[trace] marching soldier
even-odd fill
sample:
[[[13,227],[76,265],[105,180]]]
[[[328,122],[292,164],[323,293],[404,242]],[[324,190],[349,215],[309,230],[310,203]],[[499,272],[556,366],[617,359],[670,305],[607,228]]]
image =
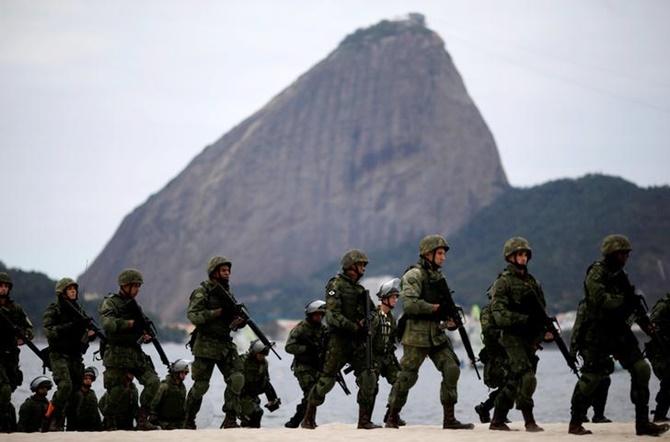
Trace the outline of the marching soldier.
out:
[[[13,285],[10,275],[5,272],[0,272],[0,312],[2,316],[0,320],[0,432],[11,432],[16,430],[16,413],[11,401],[11,395],[22,382],[24,376],[19,368],[19,347],[25,343],[16,336],[7,320],[11,321],[13,325],[20,327],[27,339],[33,339],[32,324],[19,304],[14,301],[10,296]]]
[[[504,243],[503,255],[508,264],[506,269],[501,273],[491,287],[491,310],[493,322],[501,331],[499,342],[506,354],[507,364],[507,374],[505,381],[495,399],[494,415],[489,428],[493,430],[511,430],[506,424],[507,413],[515,403],[523,415],[526,431],[531,432],[544,431],[535,421],[533,413],[534,402],[532,398],[537,382],[535,374],[539,359],[535,354],[541,342],[554,340],[554,336],[546,330],[541,318],[546,306],[544,295],[540,285],[528,271],[527,265],[532,257],[532,251],[527,240],[521,237],[514,237]]]
[[[103,361],[105,367],[104,382],[107,394],[105,412],[105,420],[109,429],[116,429],[124,418],[119,412],[125,408],[127,384],[126,380],[128,372],[134,375],[144,387],[140,397],[140,403],[137,430],[155,430],[160,428],[149,422],[149,407],[158,389],[160,381],[149,356],[144,353],[139,342],[151,342],[151,336],[137,324],[136,311],[131,304],[138,295],[143,281],[141,273],[134,269],[125,269],[118,275],[119,293],[106,296],[99,309],[103,328],[106,333],[108,342]]]
[[[84,368],[82,356],[88,348],[89,341],[95,337],[94,332],[88,329],[88,324],[82,320],[76,309],[81,309],[77,302],[78,298],[78,285],[72,278],[62,278],[55,285],[56,300],[48,306],[43,316],[43,324],[49,346],[49,357],[54,381],[57,387],[52,399],[52,408],[48,411],[52,414],[47,417],[49,421],[48,431],[63,431],[67,412],[68,422],[68,430],[74,430],[76,418],[68,407],[74,395],[80,388],[83,378]]]
[[[167,430],[179,429],[183,427],[185,416],[186,389],[184,385],[184,381],[188,374],[190,361],[182,359],[179,359],[171,364],[169,372],[165,379],[161,383],[151,405],[151,410],[152,420],[156,421],[161,428]]]
[[[50,405],[50,403],[46,396],[53,385],[50,379],[45,376],[38,376],[30,383],[30,389],[34,394],[26,399],[19,409],[19,418],[17,430],[20,432],[25,432],[29,433],[36,432],[41,432],[46,425],[45,416]]]
[[[325,345],[327,337],[327,328],[322,322],[326,309],[326,303],[321,300],[315,300],[305,306],[305,319],[298,323],[291,331],[285,346],[285,351],[295,356],[291,368],[303,393],[303,398],[296,408],[295,414],[284,425],[288,428],[297,428],[304,417],[309,393],[315,384],[322,366],[325,353]]]
[[[266,357],[269,353],[270,349],[263,344],[259,339],[251,341],[248,353],[243,357],[244,363],[244,368],[245,384],[241,394],[241,426],[251,428],[260,428],[261,424],[261,420],[264,413],[260,405],[259,395],[264,394],[268,402],[264,406],[271,412],[277,411],[281,403],[271,383],[269,375],[267,358]]]
[[[651,311],[650,318],[656,330],[657,338],[651,341],[646,344],[646,353],[651,363],[654,373],[660,381],[660,389],[656,396],[656,407],[654,411],[654,422],[668,422],[668,418],[667,414],[670,407],[670,346],[667,344],[670,343],[670,292],[665,297],[659,300],[654,306]]]
[[[322,372],[309,395],[307,407],[301,428],[312,429],[316,427],[316,410],[325,400],[327,393],[331,391],[336,381],[336,375],[346,363],[350,363],[353,368],[359,390],[357,399],[359,406],[358,429],[380,428],[371,421],[372,408],[374,404],[376,378],[371,366],[367,366],[366,352],[373,350],[366,347],[366,337],[371,330],[367,330],[365,312],[374,310],[374,306],[367,291],[359,282],[363,275],[368,262],[367,256],[360,250],[354,249],[345,253],[341,260],[342,271],[328,281],[326,288],[326,319],[329,329],[329,338]]]
[[[191,339],[191,349],[195,359],[192,365],[192,375],[194,383],[188,393],[186,401],[186,415],[184,429],[196,429],[195,418],[201,406],[203,397],[207,391],[214,366],[216,366],[223,375],[226,385],[223,408],[225,415],[221,428],[238,428],[237,418],[240,413],[240,395],[244,385],[243,362],[237,352],[237,348],[230,335],[231,331],[244,327],[245,323],[242,319],[236,316],[229,303],[216,289],[222,289],[234,300],[233,294],[230,290],[229,280],[231,273],[231,261],[222,256],[215,256],[209,260],[207,267],[208,279],[192,292],[186,316],[196,326]]]
[[[457,382],[460,375],[459,360],[443,327],[455,327],[455,322],[448,320],[441,324],[438,313],[440,307],[439,300],[443,294],[441,290],[449,290],[444,277],[440,270],[446,259],[446,255],[449,248],[445,239],[439,235],[428,235],[419,242],[419,262],[407,270],[401,280],[401,294],[406,322],[404,330],[400,336],[404,351],[400,364],[401,370],[389,396],[389,416],[386,424],[386,428],[399,428],[399,413],[406,402],[409,391],[417,381],[419,369],[426,357],[430,358],[442,375],[442,382],[440,390],[440,398],[443,408],[443,429],[473,429],[474,425],[470,423],[462,423],[455,418],[455,405],[457,401]]]
[[[630,328],[629,318],[633,317],[646,332],[653,333],[653,327],[644,313],[636,308],[637,297],[624,269],[632,249],[630,241],[624,235],[607,235],[602,241],[601,250],[603,259],[595,262],[588,268],[584,284],[586,307],[583,312],[583,318],[578,317],[576,321],[581,323],[581,330],[577,342],[576,350],[583,360],[580,378],[575,387],[571,402],[571,418],[569,426],[569,433],[579,435],[592,434],[582,426],[582,420],[587,408],[592,402],[593,395],[603,378],[612,373],[614,365],[613,358],[618,360],[631,376],[631,400],[635,405],[636,425],[636,434],[657,436],[667,431],[668,425],[658,425],[650,422],[648,413],[650,368],[639,349],[638,342]]]

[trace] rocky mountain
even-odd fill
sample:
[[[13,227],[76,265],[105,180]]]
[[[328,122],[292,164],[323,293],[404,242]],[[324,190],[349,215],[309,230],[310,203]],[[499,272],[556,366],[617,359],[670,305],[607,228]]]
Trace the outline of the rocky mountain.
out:
[[[353,246],[369,250],[396,246],[428,232],[452,233],[509,187],[492,135],[468,93],[442,39],[426,27],[421,15],[413,14],[407,20],[385,21],[347,36],[335,50],[259,110],[206,149],[160,191],[127,216],[101,253],[80,280],[89,290],[104,292],[114,289],[118,270],[133,265],[144,271],[143,303],[151,310],[160,311],[163,319],[179,318],[190,292],[205,276],[205,263],[211,255],[224,254],[233,260],[233,279],[236,284],[270,287],[288,280],[305,280]]]

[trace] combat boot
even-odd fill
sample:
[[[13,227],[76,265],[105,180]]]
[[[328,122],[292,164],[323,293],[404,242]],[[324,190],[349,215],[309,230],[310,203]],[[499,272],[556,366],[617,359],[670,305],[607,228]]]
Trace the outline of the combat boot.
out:
[[[605,377],[605,380],[601,382],[595,392],[592,403],[594,412],[593,416],[591,420],[592,423],[609,423],[613,422],[604,415],[604,411],[607,400],[609,387],[611,383],[610,379]]]
[[[569,434],[578,435],[589,435],[593,433],[589,430],[585,429],[582,425],[581,417],[578,417],[578,418],[571,420],[569,424],[569,428],[568,432]]]
[[[386,424],[390,414],[390,409],[387,405],[387,408],[384,416],[383,419],[384,424]],[[402,418],[398,417],[398,425],[401,426],[406,426],[406,420],[405,422]]]
[[[238,428],[241,426],[237,423],[237,417],[235,412],[229,411],[230,412],[226,412],[225,417],[220,427],[221,429],[225,429]]]
[[[399,413],[400,409],[396,409],[389,406],[388,411],[388,416],[385,420],[385,428],[393,428],[398,429],[400,425],[399,420],[400,422]]]
[[[315,429],[317,425],[315,421],[316,413],[317,406],[309,401],[305,410],[305,414],[300,426],[305,429]]]
[[[443,429],[474,429],[474,424],[470,423],[462,423],[455,418],[454,404],[444,404],[443,407]]]
[[[196,428],[195,416],[194,416],[189,413],[187,413],[183,424],[183,429],[194,430],[196,430],[197,426]]]
[[[485,406],[487,405],[483,402],[474,407],[475,411],[479,417],[481,423],[490,423],[491,420],[490,415],[490,409]]]
[[[656,409],[655,409],[653,413],[654,415],[653,422],[655,423],[664,422],[668,422],[669,420],[667,415],[669,408],[669,404],[665,404],[657,403]]]
[[[298,428],[305,414],[306,405],[303,401],[296,406],[296,410],[294,415],[283,425],[287,428]]]
[[[137,430],[142,431],[147,431],[160,430],[161,427],[151,422],[150,416],[148,410],[144,407],[140,407],[138,415],[137,424]]]
[[[499,407],[495,407],[493,417],[489,426],[489,430],[500,431],[512,431],[506,423],[507,419],[507,414],[508,410]]]
[[[525,426],[527,432],[541,432],[545,430],[537,424],[534,417],[533,413],[532,408],[527,408],[521,409],[524,420]]]
[[[381,428],[381,426],[374,424],[371,420],[371,413],[370,407],[366,407],[361,405],[359,407],[358,427],[356,428],[361,429],[368,429],[366,430]]]
[[[655,436],[659,436],[667,431],[669,427],[668,424],[658,424],[647,421],[648,422],[636,422],[636,435],[640,436],[641,435]]]

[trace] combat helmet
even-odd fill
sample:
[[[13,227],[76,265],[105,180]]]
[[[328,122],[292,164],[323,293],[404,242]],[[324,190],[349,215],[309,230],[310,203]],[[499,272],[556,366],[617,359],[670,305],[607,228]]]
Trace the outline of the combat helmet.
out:
[[[326,304],[324,301],[320,300],[314,300],[306,305],[305,308],[305,315],[308,316],[314,313],[324,313],[325,315],[326,308]]]
[[[341,259],[341,266],[344,270],[348,269],[354,265],[361,262],[367,264],[368,262],[368,258],[366,254],[362,250],[358,249],[353,249],[346,252]]]
[[[219,266],[226,265],[229,267],[233,267],[231,261],[225,257],[221,256],[215,256],[210,258],[207,265],[207,276],[211,275]]]
[[[511,255],[519,251],[523,251],[524,250],[528,252],[528,259],[530,260],[532,256],[532,250],[528,241],[528,240],[522,237],[513,237],[504,242],[503,253],[503,257],[506,259]]]
[[[123,270],[118,276],[118,282],[119,286],[123,286],[129,284],[143,284],[143,277],[140,271],[132,268],[128,268]]]
[[[0,282],[2,282],[8,284],[10,289],[10,291],[13,286],[13,283],[10,275],[6,272],[0,272]]]
[[[258,339],[257,339],[250,341],[249,352],[250,353],[257,354],[261,353],[267,355],[269,354],[269,348]]]
[[[632,251],[632,246],[630,240],[626,236],[619,234],[612,234],[606,236],[603,240],[601,246],[601,254],[605,257],[615,252],[620,251]]]
[[[385,282],[381,285],[379,290],[376,296],[381,300],[382,300],[391,296],[394,294],[399,294],[400,290],[400,278],[395,278]]]
[[[61,279],[56,283],[55,288],[55,293],[58,295],[63,295],[68,287],[73,285],[78,289],[78,285],[76,281],[70,278],[66,277]]]
[[[36,392],[38,388],[39,388],[44,384],[46,384],[47,389],[51,389],[53,385],[52,381],[47,377],[43,375],[42,375],[33,379],[30,384],[30,388],[32,392]]]
[[[450,249],[446,240],[442,235],[436,234],[431,234],[433,235],[428,235],[421,239],[419,243],[419,255],[423,256],[424,255],[433,251],[439,248],[444,248],[446,252]]]
[[[179,359],[175,361],[170,365],[170,372],[174,374],[182,372],[188,372],[189,370],[189,366],[191,362],[190,360],[180,359]]]
[[[99,375],[98,369],[93,366],[89,366],[84,369],[83,375],[92,377],[92,380],[95,381]]]

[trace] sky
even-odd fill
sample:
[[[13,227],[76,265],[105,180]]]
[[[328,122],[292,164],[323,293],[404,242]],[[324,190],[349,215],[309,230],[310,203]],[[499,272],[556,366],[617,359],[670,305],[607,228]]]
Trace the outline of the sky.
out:
[[[0,222],[0,261],[11,267],[42,271],[54,278],[80,275],[109,241],[122,219],[186,167],[190,160],[333,51],[345,36],[357,29],[413,12],[425,13],[428,27],[440,33],[470,93],[494,135],[509,182],[515,186],[529,186],[555,179],[595,172],[621,176],[641,186],[667,185],[670,181],[667,171],[670,160],[670,2],[659,0],[505,0],[364,1],[344,0],[192,1],[2,0],[0,4],[0,160],[3,192]]]

